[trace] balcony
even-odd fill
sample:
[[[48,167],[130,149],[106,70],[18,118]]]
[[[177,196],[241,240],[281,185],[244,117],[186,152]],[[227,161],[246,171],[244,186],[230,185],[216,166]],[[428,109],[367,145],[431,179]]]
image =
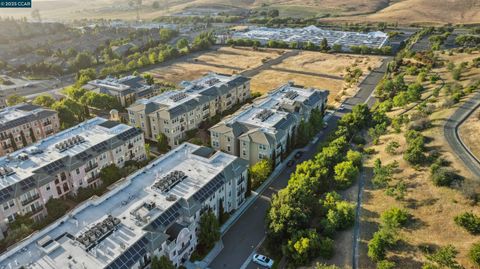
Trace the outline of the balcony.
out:
[[[128,144],[128,149],[129,149],[133,148],[133,144],[131,143]]]
[[[22,206],[25,206],[35,201],[40,198],[40,196],[38,193],[34,195],[35,196],[30,197],[25,200],[21,201]]]
[[[49,129],[51,130],[47,130],[45,133],[47,136],[53,134],[54,133],[53,129]]]
[[[98,167],[98,163],[96,163],[92,165],[87,165],[87,167],[85,167],[85,173],[89,173],[88,172],[93,170],[94,169]]]
[[[47,126],[53,123],[51,122],[53,121],[48,120],[42,123],[43,126]]]
[[[99,179],[100,179],[100,174],[98,174],[94,175],[94,176],[87,179],[87,183],[89,184]]]
[[[44,208],[43,205],[41,205],[37,207],[33,210],[27,213],[25,216],[30,217],[31,217],[42,211],[43,211]]]

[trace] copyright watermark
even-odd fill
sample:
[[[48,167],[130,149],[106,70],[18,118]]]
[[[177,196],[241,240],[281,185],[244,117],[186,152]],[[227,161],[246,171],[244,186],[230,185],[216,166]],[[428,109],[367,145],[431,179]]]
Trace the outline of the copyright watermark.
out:
[[[0,8],[31,8],[31,0],[0,0]]]

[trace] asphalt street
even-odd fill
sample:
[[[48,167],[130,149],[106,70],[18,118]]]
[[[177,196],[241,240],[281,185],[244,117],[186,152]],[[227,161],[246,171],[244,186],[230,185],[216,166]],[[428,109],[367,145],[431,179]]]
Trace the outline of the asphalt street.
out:
[[[480,179],[480,163],[470,151],[464,144],[461,140],[458,134],[458,128],[480,105],[480,93],[477,93],[473,96],[456,110],[454,114],[448,119],[444,127],[444,135],[447,141],[456,155],[458,156],[477,179]]]
[[[290,175],[295,169],[295,164],[292,168],[285,167],[283,171],[245,212],[239,219],[227,232],[222,238],[224,247],[217,257],[213,260],[209,267],[213,269],[232,268],[258,268],[259,266],[250,262],[252,254],[260,244],[266,235],[265,216],[270,204],[270,200],[273,194],[286,187]],[[360,89],[354,97],[350,98],[344,103],[345,109],[335,112],[330,118],[328,122],[328,127],[321,131],[318,135],[319,139],[315,143],[311,143],[300,159],[295,163],[300,163],[306,160],[313,158],[317,151],[318,145],[336,128],[338,120],[345,114],[351,111],[351,108],[357,104],[366,103],[370,106],[376,101],[371,96],[375,87],[386,71],[387,65],[391,58],[385,59],[383,65],[372,72],[360,85]]]

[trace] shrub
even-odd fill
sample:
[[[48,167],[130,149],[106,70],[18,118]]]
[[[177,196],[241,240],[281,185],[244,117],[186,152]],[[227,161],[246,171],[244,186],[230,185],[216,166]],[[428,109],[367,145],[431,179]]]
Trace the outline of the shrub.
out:
[[[456,224],[462,227],[472,234],[480,234],[480,217],[470,212],[465,212],[455,217],[454,220]]]
[[[450,186],[454,182],[462,179],[460,176],[450,169],[443,167],[436,167],[435,164],[431,166],[431,178],[435,186]]]
[[[400,146],[398,142],[396,141],[392,141],[388,143],[386,148],[386,152],[392,155],[393,155],[397,152],[396,151],[399,147]]]
[[[374,233],[373,237],[368,244],[368,256],[374,261],[380,261],[385,259],[386,253],[386,249],[394,244],[395,244],[396,240],[392,232],[386,229],[380,229],[380,230]]]
[[[394,207],[383,212],[381,216],[382,225],[385,227],[390,228],[398,228],[406,223],[409,217],[408,213],[406,210]]]
[[[390,261],[386,260],[382,260],[377,263],[377,267],[375,268],[380,269],[391,269],[395,268],[395,262]]]
[[[480,243],[477,243],[473,244],[469,252],[469,257],[472,262],[477,266],[480,266]]]

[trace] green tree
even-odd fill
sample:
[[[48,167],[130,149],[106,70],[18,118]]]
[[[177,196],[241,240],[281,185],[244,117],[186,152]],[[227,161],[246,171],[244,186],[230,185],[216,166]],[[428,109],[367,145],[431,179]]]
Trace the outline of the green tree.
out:
[[[395,244],[396,243],[396,239],[392,231],[385,229],[381,229],[373,234],[373,238],[369,241],[368,246],[368,255],[372,260],[377,262],[384,260],[386,256],[386,252],[387,248]]]
[[[114,164],[111,164],[101,169],[99,174],[102,181],[106,186],[108,186],[119,180],[122,176],[121,170]]]
[[[21,96],[17,94],[11,94],[13,95],[9,95],[6,100],[6,104],[9,106],[14,106],[14,105],[26,102],[28,100],[23,96]]]
[[[406,210],[394,207],[384,211],[381,215],[381,220],[382,226],[389,229],[393,229],[398,228],[404,225],[407,221],[409,217],[408,213]]]
[[[75,58],[71,64],[71,68],[72,67],[74,71],[78,71],[92,66],[94,60],[90,53],[86,52],[80,52],[82,53],[78,53]]]
[[[150,269],[176,269],[176,268],[173,264],[166,256],[162,255],[159,259],[157,256],[153,256],[152,258],[151,265]]]
[[[382,260],[377,263],[377,269],[391,269],[395,268],[395,262],[390,261],[386,260]]]
[[[267,15],[268,13],[268,17],[274,18],[279,16],[279,14],[280,14],[278,9],[269,9]]]
[[[20,133],[21,138],[23,147],[25,147],[29,144],[28,143],[25,136],[24,132],[21,130]]]
[[[143,77],[148,85],[153,85],[154,83],[154,78],[151,74],[147,73],[148,74],[144,74]]]
[[[210,209],[201,215],[199,225],[199,231],[198,235],[199,245],[203,250],[210,250],[214,245],[220,238],[220,225],[218,219],[212,211]]]
[[[267,159],[262,159],[249,168],[249,172],[251,183],[252,189],[256,189],[257,188],[268,178],[272,171],[272,164],[271,160]]]
[[[348,150],[346,157],[347,162],[348,161],[351,161],[354,165],[355,166],[359,168],[362,166],[362,155],[360,152],[352,150]]]
[[[469,251],[469,257],[470,259],[475,265],[480,267],[480,243],[477,243],[473,244]]]
[[[50,108],[56,101],[51,95],[47,94],[43,94],[38,96],[32,101],[32,104],[41,106]]]
[[[333,44],[332,49],[333,51],[339,53],[337,52],[342,52],[342,47],[341,45],[336,43],[337,44]]]
[[[432,263],[443,268],[451,268],[449,269],[463,268],[457,263],[456,259],[455,261],[458,252],[453,245],[447,245],[447,246],[439,248],[436,252],[430,255],[427,255],[427,259]]]
[[[168,151],[169,147],[168,145],[168,141],[166,135],[162,133],[161,133],[156,136],[157,144],[157,148],[160,153],[164,153]]]
[[[324,52],[329,50],[330,48],[328,44],[328,42],[326,38],[323,38],[320,44],[319,48],[321,51],[325,51]]]
[[[480,234],[480,217],[470,212],[465,212],[461,214],[456,216],[455,216],[454,220],[456,224],[464,228],[469,232],[472,234],[477,235],[475,234]]]
[[[9,135],[9,139],[13,149],[15,152],[18,148],[17,145],[12,133],[10,131]]]
[[[76,78],[75,87],[79,88],[84,85],[93,80],[96,79],[97,75],[96,70],[93,68],[85,68],[87,69],[82,69],[77,72],[76,74]]]
[[[336,186],[342,189],[348,188],[359,174],[359,169],[354,165],[352,161],[346,161],[338,163],[334,168],[335,174],[334,180],[335,179]]]
[[[30,135],[30,139],[31,138],[33,143],[37,142],[35,141],[37,140],[35,135],[34,132],[33,128],[29,128]]]
[[[186,38],[182,38],[178,40],[176,44],[177,49],[180,50],[187,48],[188,50],[189,46],[189,43],[187,39]]]
[[[290,241],[289,239],[287,245],[284,251],[286,256],[293,264],[297,265],[301,265],[305,264],[315,257],[320,248],[320,239],[318,233],[314,230],[304,230],[296,233]]]

